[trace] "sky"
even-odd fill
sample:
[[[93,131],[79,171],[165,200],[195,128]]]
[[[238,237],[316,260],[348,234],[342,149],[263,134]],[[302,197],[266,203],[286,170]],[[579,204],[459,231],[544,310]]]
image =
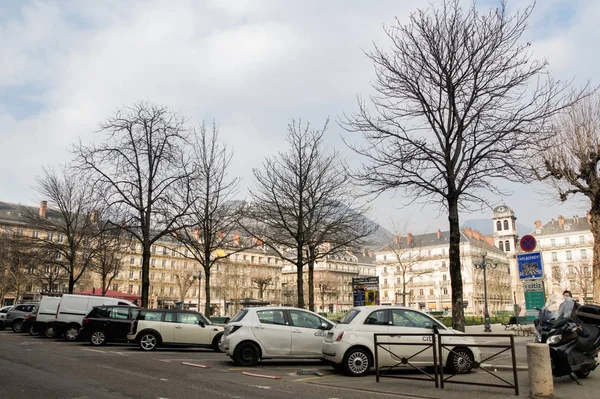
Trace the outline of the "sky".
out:
[[[230,174],[243,178],[239,196],[244,199],[253,183],[252,168],[260,168],[265,157],[286,150],[286,126],[293,119],[301,119],[319,128],[330,117],[326,141],[328,150],[338,149],[351,165],[361,162],[341,141],[347,134],[337,124],[342,114],[357,110],[357,94],[366,97],[372,94],[373,68],[365,54],[374,44],[387,45],[382,25],[407,21],[410,12],[427,6],[430,1],[311,1],[221,0],[195,1],[4,1],[0,1],[0,143],[0,201],[36,205],[41,199],[33,187],[44,166],[56,166],[70,161],[69,145],[79,138],[89,141],[101,122],[121,107],[143,100],[168,106],[189,119],[192,126],[204,120],[219,123],[221,139],[235,152]],[[553,76],[582,85],[588,80],[598,85],[594,72],[600,71],[600,54],[596,51],[600,36],[600,2],[592,0],[539,0],[524,39],[530,42],[534,57],[548,60]],[[588,207],[584,199],[558,203],[544,186],[501,183],[497,184],[513,193],[505,198],[486,196],[492,207],[502,201],[513,208],[520,224],[532,227],[537,219],[545,222],[560,216],[585,215]],[[419,233],[448,228],[447,216],[433,205],[403,207],[400,194],[385,193],[372,202],[371,217],[390,230]],[[479,212],[461,213],[461,220],[492,218],[490,207]],[[476,3],[482,11],[498,5],[498,1],[487,0]],[[510,10],[532,3],[525,0],[507,2]]]

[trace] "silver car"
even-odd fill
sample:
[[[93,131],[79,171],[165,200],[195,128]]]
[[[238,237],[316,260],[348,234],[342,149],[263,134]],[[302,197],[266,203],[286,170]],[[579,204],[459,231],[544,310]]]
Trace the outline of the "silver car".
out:
[[[22,324],[24,320],[26,315],[37,310],[38,304],[36,303],[27,303],[23,304],[15,305],[12,309],[8,311],[5,322],[5,327],[12,328],[14,332],[18,333],[22,331]]]

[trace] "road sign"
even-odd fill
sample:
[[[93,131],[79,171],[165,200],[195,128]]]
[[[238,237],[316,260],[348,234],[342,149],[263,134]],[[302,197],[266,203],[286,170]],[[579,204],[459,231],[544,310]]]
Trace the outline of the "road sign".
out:
[[[542,256],[540,252],[531,252],[529,253],[516,255],[518,266],[520,279],[543,278],[543,271]]]
[[[524,291],[526,307],[526,316],[528,320],[533,320],[539,315],[539,311],[534,308],[540,309],[544,307],[545,303],[544,285],[543,280],[539,279],[530,279],[523,282]]]
[[[531,235],[526,235],[521,238],[520,242],[520,246],[522,250],[526,252],[530,252],[534,250],[536,247],[536,238]]]

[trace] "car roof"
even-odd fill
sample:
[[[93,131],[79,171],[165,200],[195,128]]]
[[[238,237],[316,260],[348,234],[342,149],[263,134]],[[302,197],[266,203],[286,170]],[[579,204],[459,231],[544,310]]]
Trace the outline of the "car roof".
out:
[[[360,306],[354,307],[350,310],[361,310],[359,311],[368,310],[375,310],[396,309],[415,310],[417,309],[414,309],[399,305],[375,305],[373,306]]]
[[[102,308],[100,307],[111,308],[131,308],[140,309],[140,307],[120,304],[121,305],[98,305],[93,307],[96,308]]]
[[[171,312],[190,313],[201,313],[199,312],[194,310],[174,309],[157,309],[139,308],[143,311],[162,312]]]

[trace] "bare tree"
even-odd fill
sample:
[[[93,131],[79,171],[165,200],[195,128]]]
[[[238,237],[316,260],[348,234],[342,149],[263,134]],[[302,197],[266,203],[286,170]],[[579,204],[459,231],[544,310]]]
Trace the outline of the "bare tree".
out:
[[[340,288],[342,284],[341,278],[339,278],[333,273],[329,271],[317,271],[315,274],[315,285],[318,293],[322,311],[325,312],[325,302],[326,298],[332,299],[332,297],[336,297],[339,293]]]
[[[267,270],[262,270],[258,272],[254,271],[251,276],[251,281],[256,287],[258,291],[258,299],[263,300],[264,298],[264,294],[268,286],[272,284],[275,276]]]
[[[186,217],[180,219],[175,237],[188,251],[188,257],[198,262],[204,271],[205,297],[205,314],[211,316],[211,268],[218,262],[227,258],[236,253],[246,249],[246,242],[242,245],[236,241],[234,230],[238,228],[243,209],[243,202],[234,200],[240,179],[229,177],[228,172],[233,154],[226,145],[219,142],[219,135],[218,126],[214,123],[210,132],[203,123],[193,135],[192,147],[193,151],[192,158],[195,174],[189,182],[189,192],[188,201],[184,204],[187,208]]]
[[[96,250],[89,270],[96,273],[100,276],[102,295],[103,297],[109,289],[112,282],[118,275],[122,268],[122,263],[125,256],[126,252],[132,241],[131,236],[120,228],[116,228],[112,225],[103,221],[99,221],[97,226],[99,230],[95,239]]]
[[[581,299],[585,304],[588,300],[588,295],[590,291],[590,286],[593,290],[594,285],[590,283],[592,283],[592,269],[587,261],[577,261],[573,266],[573,274],[569,273],[569,277],[571,277],[574,279],[575,287],[581,294]]]
[[[590,203],[589,220],[591,225],[590,229],[594,238],[592,270],[593,298],[594,302],[600,302],[600,176],[597,171],[600,164],[600,94],[597,93],[572,106],[556,117],[550,146],[544,152],[539,152],[539,156],[533,164],[539,179],[546,181],[556,192],[561,201],[565,201],[572,196],[586,196]]]
[[[460,260],[459,211],[487,205],[479,191],[502,195],[495,180],[523,181],[530,172],[528,161],[529,148],[543,146],[548,136],[547,120],[566,104],[568,86],[552,79],[547,73],[547,62],[533,59],[526,43],[521,40],[533,7],[529,7],[513,15],[508,15],[504,2],[487,13],[479,13],[475,3],[463,11],[458,0],[446,0],[437,8],[433,6],[411,14],[408,25],[397,23],[384,29],[392,46],[389,52],[377,46],[368,55],[375,67],[376,79],[373,85],[377,95],[371,98],[371,106],[360,100],[358,112],[345,118],[342,123],[349,132],[361,132],[367,145],[349,145],[368,161],[356,177],[370,186],[369,191],[377,195],[389,190],[405,191],[407,202],[433,203],[447,210],[450,229],[449,256],[452,291],[453,328],[464,331],[463,289]]]
[[[187,294],[192,286],[195,282],[197,278],[193,269],[179,269],[175,275],[176,285],[178,290],[179,298],[181,302],[185,301]]]
[[[186,204],[190,197],[190,180],[193,174],[193,168],[185,152],[185,147],[189,144],[188,133],[184,120],[175,113],[162,106],[140,102],[128,108],[121,109],[103,123],[99,132],[104,141],[87,145],[80,142],[75,145],[73,150],[77,157],[77,166],[87,180],[103,191],[106,204],[112,214],[118,215],[119,224],[142,245],[142,306],[148,306],[150,260],[151,256],[151,246],[158,240],[181,227],[180,220],[187,212]]]
[[[297,306],[301,308],[305,306],[303,287],[303,276],[304,266],[308,265],[309,308],[314,311],[314,294],[313,273],[315,261],[343,248],[358,244],[378,227],[365,220],[366,208],[358,204],[353,194],[348,175],[338,152],[326,154],[323,145],[323,139],[327,126],[327,122],[321,130],[312,130],[308,124],[293,121],[288,127],[287,139],[289,146],[288,152],[265,160],[262,168],[253,170],[257,185],[251,192],[253,200],[251,211],[253,220],[260,221],[260,238],[283,259],[295,265],[297,273]]]
[[[30,253],[28,242],[25,238],[12,232],[0,232],[0,303],[3,303],[4,296],[10,292],[14,293],[17,300],[23,291],[26,284],[30,281],[31,275],[30,271],[33,267],[34,261]]]
[[[97,204],[95,194],[89,185],[82,181],[67,168],[63,167],[58,173],[51,168],[44,168],[44,174],[37,179],[35,188],[41,196],[47,200],[42,202],[39,212],[29,207],[22,207],[21,211],[32,231],[31,243],[37,250],[31,254],[39,256],[38,261],[45,265],[54,265],[63,269],[68,279],[68,292],[73,294],[74,286],[84,274],[93,260],[97,249],[97,243],[96,239],[98,232],[96,225],[97,220],[94,214]]]

